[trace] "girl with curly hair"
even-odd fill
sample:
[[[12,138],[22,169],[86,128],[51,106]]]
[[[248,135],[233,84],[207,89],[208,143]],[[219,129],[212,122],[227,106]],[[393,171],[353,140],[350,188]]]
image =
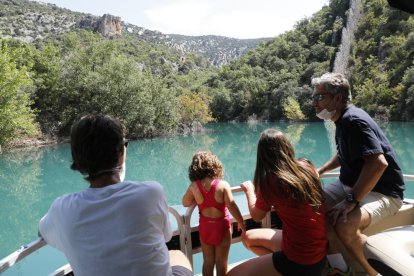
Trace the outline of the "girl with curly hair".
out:
[[[239,230],[245,232],[245,228],[242,216],[234,200],[229,183],[223,180],[223,167],[219,159],[215,155],[210,152],[204,151],[199,151],[193,157],[189,170],[189,177],[191,184],[183,197],[182,202],[185,207],[189,207],[195,202],[198,206],[200,216],[199,227],[200,241],[203,254],[203,266],[202,270],[203,276],[213,275],[214,267],[216,265],[216,276],[223,276],[227,273],[228,265],[228,258],[231,241],[231,223],[228,212],[228,210],[238,223]]]

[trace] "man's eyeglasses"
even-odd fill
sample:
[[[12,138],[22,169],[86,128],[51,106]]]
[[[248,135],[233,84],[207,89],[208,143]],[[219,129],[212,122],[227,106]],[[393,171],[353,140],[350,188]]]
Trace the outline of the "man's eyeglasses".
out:
[[[322,100],[324,95],[329,94],[331,93],[321,93],[319,94],[315,94],[310,96],[310,99],[313,101],[320,101]]]
[[[124,144],[125,148],[127,148],[129,143],[129,139],[124,139]]]

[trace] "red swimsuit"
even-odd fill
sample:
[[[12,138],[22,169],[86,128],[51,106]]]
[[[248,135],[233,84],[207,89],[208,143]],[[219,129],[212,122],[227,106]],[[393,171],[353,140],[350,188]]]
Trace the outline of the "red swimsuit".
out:
[[[228,210],[224,203],[218,203],[215,199],[215,191],[220,179],[216,179],[212,182],[210,190],[206,192],[200,180],[195,181],[199,190],[204,197],[203,203],[198,205],[200,216],[199,224],[199,228],[200,238],[202,242],[208,245],[219,245],[222,241],[231,226],[231,222],[229,217]],[[216,218],[212,218],[206,217],[202,215],[202,210],[209,207],[213,207],[223,212],[224,217]]]

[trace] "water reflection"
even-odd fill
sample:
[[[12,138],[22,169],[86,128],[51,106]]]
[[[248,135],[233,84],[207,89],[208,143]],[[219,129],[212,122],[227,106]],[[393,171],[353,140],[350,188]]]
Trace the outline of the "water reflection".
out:
[[[37,203],[40,197],[39,192],[41,185],[38,180],[38,177],[41,173],[41,161],[44,151],[40,150],[32,150],[30,151],[21,151],[5,155],[0,161],[0,195],[0,206],[2,206],[2,213],[0,223],[0,229],[8,229],[8,225],[14,225],[13,231],[0,231],[0,241],[18,245],[22,239],[30,240],[33,235],[33,229],[26,226],[35,224],[38,216],[34,207]]]
[[[16,249],[21,245],[30,241],[36,238],[38,221],[46,211],[53,200],[59,195],[80,189],[79,187],[70,183],[79,183],[79,177],[71,180],[69,167],[68,152],[64,147],[48,147],[44,148],[21,150],[10,153],[3,154],[0,159],[0,206],[2,206],[2,211],[0,214],[0,239],[2,242],[0,249],[0,257],[4,257],[8,253]]]
[[[404,173],[407,174],[414,174],[414,168],[413,164],[414,156],[414,139],[412,139],[413,135],[414,123],[397,122],[385,123],[379,124],[388,138],[397,154],[397,156]]]
[[[295,145],[298,144],[302,136],[302,134],[306,126],[305,124],[291,124],[293,125],[288,125],[285,131],[285,135],[289,138],[290,142]]]

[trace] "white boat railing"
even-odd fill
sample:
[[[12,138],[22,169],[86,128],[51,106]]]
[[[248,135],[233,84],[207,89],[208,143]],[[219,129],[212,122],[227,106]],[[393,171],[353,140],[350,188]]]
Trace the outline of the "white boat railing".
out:
[[[26,245],[21,246],[21,248],[20,248],[11,254],[0,261],[0,274],[2,273],[24,258],[42,247],[46,245],[46,243],[42,238],[38,238],[38,239]]]
[[[186,243],[185,228],[185,223],[184,218],[177,210],[170,206],[169,207],[169,211],[175,218],[177,222],[177,231],[176,229],[173,233],[173,236],[177,236],[178,234],[179,238],[180,249],[182,252],[186,252],[185,243]]]
[[[331,173],[326,173],[320,176],[320,178],[335,178],[339,177],[339,172],[329,172]],[[403,174],[404,180],[405,181],[414,181],[414,175]]]
[[[191,233],[198,231],[198,224],[191,227],[191,218],[196,205],[194,204],[188,208],[183,216],[177,210],[170,206],[169,211],[177,221],[178,228],[173,232],[173,236],[178,236],[179,238],[180,249],[189,259],[192,264],[193,262],[193,254],[201,252],[201,247],[193,248]],[[41,237],[30,243],[23,246],[0,261],[0,274],[1,274],[21,260],[46,245],[46,243]],[[54,271],[51,275],[67,275],[71,270],[70,265],[67,264]],[[268,215],[262,220],[261,224],[263,228],[269,228],[271,225],[271,216],[269,212]],[[321,176],[321,178],[336,178],[340,175],[337,171],[332,173],[327,173]],[[410,175],[404,174],[404,181],[414,181],[414,175]],[[238,193],[242,191],[241,187],[238,186],[231,189],[233,193]],[[243,214],[243,218],[245,221],[251,218],[248,212]],[[241,236],[232,239],[232,244],[241,241]],[[233,218],[231,223],[235,222]]]

